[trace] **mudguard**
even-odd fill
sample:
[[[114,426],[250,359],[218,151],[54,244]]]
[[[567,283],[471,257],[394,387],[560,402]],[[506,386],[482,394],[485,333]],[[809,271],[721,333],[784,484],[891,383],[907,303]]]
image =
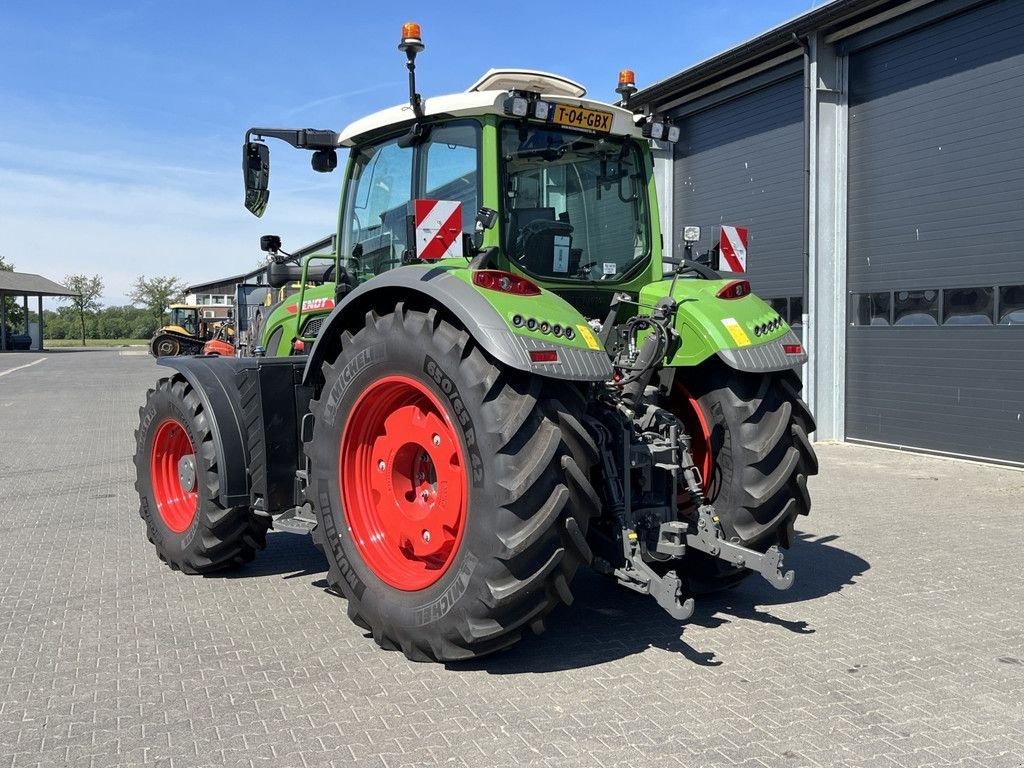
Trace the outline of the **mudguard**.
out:
[[[716,295],[730,280],[705,280],[688,279],[676,281],[675,286],[668,280],[653,283],[641,289],[640,300],[643,312],[648,313],[650,308],[670,295],[677,305],[675,326],[680,338],[680,344],[665,363],[669,366],[680,367],[695,366],[714,356],[736,370],[758,373],[791,369],[806,362],[807,356],[799,337],[768,303],[751,293],[736,299],[723,299]]]
[[[480,346],[500,362],[514,369],[565,380],[586,381],[606,381],[613,375],[608,354],[594,340],[592,346],[579,341],[571,345],[556,338],[539,339],[515,333],[509,327],[509,321],[471,285],[453,274],[450,267],[427,268],[410,266],[388,271],[364,283],[348,294],[335,308],[325,322],[311,351],[303,377],[303,383],[310,384],[325,361],[336,354],[342,329],[352,332],[363,325],[365,313],[373,309],[382,313],[391,310],[397,302],[406,301],[418,296],[452,313]],[[543,299],[549,307],[552,301],[559,302],[558,310],[582,324],[586,321],[571,306],[546,291]],[[558,349],[558,362],[532,363],[530,352],[541,349]],[[528,312],[529,302],[538,297],[522,297],[523,313]]]
[[[225,507],[247,505],[261,501],[266,512],[280,511],[294,505],[294,481],[300,453],[299,420],[308,407],[308,395],[297,383],[305,360],[297,358],[173,357],[158,359],[159,364],[172,369],[189,383],[200,400],[209,423],[218,467],[219,501]],[[265,459],[268,455],[275,457],[271,463]]]

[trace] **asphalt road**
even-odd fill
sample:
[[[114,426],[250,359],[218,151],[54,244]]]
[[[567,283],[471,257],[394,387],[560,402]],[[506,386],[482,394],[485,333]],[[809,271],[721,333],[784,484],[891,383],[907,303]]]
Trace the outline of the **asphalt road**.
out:
[[[421,665],[380,649],[345,617],[344,601],[325,591],[324,562],[307,537],[272,532],[267,550],[239,573],[217,578],[186,577],[161,565],[145,538],[133,487],[132,436],[139,406],[159,369],[146,354],[93,350],[0,356],[0,766],[226,765],[493,766],[1023,766],[1024,753],[1024,472],[848,445],[819,445],[822,473],[812,481],[813,514],[798,521],[800,539],[786,559],[797,572],[796,586],[782,593],[752,579],[724,595],[699,600],[694,620],[683,626],[661,613],[653,601],[615,587],[588,571],[577,576],[575,605],[550,617],[549,631],[493,658],[462,665]]]

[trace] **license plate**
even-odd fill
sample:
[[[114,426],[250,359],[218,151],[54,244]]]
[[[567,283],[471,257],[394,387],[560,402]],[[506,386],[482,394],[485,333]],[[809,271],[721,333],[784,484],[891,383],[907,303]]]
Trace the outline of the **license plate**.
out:
[[[599,132],[610,132],[612,127],[612,113],[561,104],[556,104],[552,122],[562,126]]]

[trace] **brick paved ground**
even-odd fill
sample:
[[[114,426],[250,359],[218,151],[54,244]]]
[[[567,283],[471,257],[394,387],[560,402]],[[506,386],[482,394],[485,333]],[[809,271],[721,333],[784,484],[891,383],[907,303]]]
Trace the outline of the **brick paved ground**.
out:
[[[580,573],[576,605],[551,619],[549,632],[495,658],[461,666],[418,665],[379,649],[345,618],[343,601],[324,591],[324,563],[306,537],[274,532],[267,551],[243,572],[227,578],[189,578],[162,567],[146,542],[132,486],[132,434],[138,406],[157,369],[149,357],[109,351],[49,352],[42,363],[0,376],[0,766],[131,765],[590,766],[1021,766],[1024,762],[1024,473],[850,446],[821,446],[822,474],[813,482],[814,514],[800,523],[803,537],[787,559],[799,571],[796,587],[784,594],[752,581],[726,595],[699,602],[696,620],[682,628],[645,599],[612,587],[590,573]],[[0,375],[40,355],[0,355]]]

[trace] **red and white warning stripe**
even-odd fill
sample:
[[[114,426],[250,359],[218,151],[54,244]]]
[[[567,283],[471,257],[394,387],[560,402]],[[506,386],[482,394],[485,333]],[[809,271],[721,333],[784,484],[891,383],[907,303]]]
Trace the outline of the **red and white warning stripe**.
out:
[[[457,201],[431,200],[416,199],[415,204],[415,236],[417,257],[423,260],[431,261],[448,257],[457,257],[462,255],[461,239],[462,229],[462,203]]]
[[[744,227],[721,225],[720,250],[721,260],[720,267],[725,271],[736,273],[746,273],[747,257],[748,229]]]

